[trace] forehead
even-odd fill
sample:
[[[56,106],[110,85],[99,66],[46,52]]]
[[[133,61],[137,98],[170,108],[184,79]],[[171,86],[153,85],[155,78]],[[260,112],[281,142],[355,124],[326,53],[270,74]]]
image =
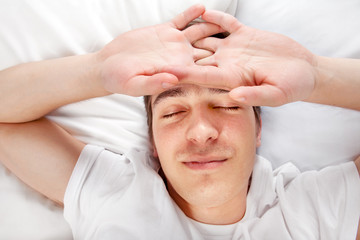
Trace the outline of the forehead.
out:
[[[179,85],[163,92],[157,95],[152,96],[152,104],[154,108],[157,104],[158,104],[163,101],[165,101],[168,99],[179,97],[186,97],[190,95],[198,95],[206,93],[216,95],[223,95],[228,93],[230,91],[226,90],[217,88],[208,88],[195,85],[191,84],[182,84],[184,85]]]

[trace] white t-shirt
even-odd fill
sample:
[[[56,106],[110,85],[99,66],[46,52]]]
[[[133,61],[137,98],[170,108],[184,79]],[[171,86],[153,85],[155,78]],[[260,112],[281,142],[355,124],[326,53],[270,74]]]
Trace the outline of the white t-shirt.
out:
[[[148,156],[146,152],[133,150],[123,155],[113,153],[96,146],[87,145],[82,152],[69,182],[64,199],[64,214],[73,231],[74,238],[83,240],[92,239],[100,240],[116,239],[230,239],[355,239],[360,213],[360,179],[354,163],[350,162],[334,167],[330,167],[318,172],[313,171],[301,174],[293,165],[287,163],[273,172],[269,162],[258,155],[253,171],[251,185],[248,195],[246,213],[243,219],[237,223],[231,225],[217,226],[200,223],[186,217],[170,197],[162,180],[156,171],[157,167]]]

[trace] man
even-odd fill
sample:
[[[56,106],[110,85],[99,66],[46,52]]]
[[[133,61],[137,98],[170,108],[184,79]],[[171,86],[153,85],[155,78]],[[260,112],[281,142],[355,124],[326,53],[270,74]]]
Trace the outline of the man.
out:
[[[151,115],[152,142],[154,147],[153,156],[159,159],[166,181],[166,186],[156,171],[159,167],[142,152],[134,150],[122,155],[114,154],[96,146],[86,146],[52,123],[44,119],[22,124],[1,124],[1,158],[5,165],[31,186],[50,198],[65,205],[65,215],[73,230],[74,237],[80,239],[178,239],[251,238],[294,239],[354,237],[359,217],[359,173],[360,157],[356,161],[356,165],[350,163],[318,173],[301,175],[291,166],[285,166],[273,174],[267,161],[255,155],[255,149],[260,143],[260,127],[249,101],[254,101],[254,94],[245,95],[241,86],[245,80],[236,74],[245,72],[234,68],[231,76],[223,71],[226,52],[238,43],[230,42],[238,36],[236,22],[228,15],[210,11],[202,15],[205,20],[210,22],[218,17],[213,23],[222,24],[221,29],[230,32],[230,36],[217,43],[218,50],[208,45],[215,40],[206,38],[194,44],[209,50],[201,52],[198,63],[206,65],[202,68],[194,65],[180,69],[176,66],[160,64],[162,69],[148,73],[148,75],[159,74],[171,85],[158,83],[153,89],[140,88],[130,80],[137,80],[145,86],[144,78],[128,71],[121,80],[113,78],[124,74],[103,69],[128,61],[135,62],[118,54],[109,58],[112,44],[105,48],[97,57],[108,64],[96,64],[90,79],[92,83],[78,96],[80,87],[70,88],[65,100],[51,99],[43,103],[37,99],[30,104],[39,104],[39,110],[31,115],[21,109],[23,119],[32,120],[55,106],[100,93],[106,94],[103,86],[110,91],[138,95],[153,94],[148,103]],[[272,70],[265,69],[260,77],[263,81],[259,83],[259,73],[248,77],[248,85],[255,86],[262,84],[274,91],[267,97],[263,92],[257,95],[272,105],[298,100],[328,103],[323,91],[335,93],[334,101],[349,107],[358,108],[357,102],[347,95],[328,90],[328,80],[309,63],[288,51],[286,56],[294,59],[296,68],[309,71],[302,81],[303,73],[289,75],[280,79],[272,76]],[[359,88],[359,82],[336,71],[344,81],[331,81],[338,89]],[[220,27],[210,28],[201,38],[217,32]],[[205,12],[197,6],[191,20]],[[77,79],[79,71],[68,71],[72,80]],[[16,121],[17,114],[8,113],[7,121]],[[237,66],[243,55],[239,54],[230,67]],[[279,85],[289,87],[283,90],[284,96],[278,96]],[[207,77],[194,80],[193,76],[199,76],[199,70]],[[4,73],[6,79],[17,69]],[[214,77],[222,77],[222,82],[215,81]],[[40,74],[39,78],[44,83],[44,77]],[[103,71],[97,72],[99,65]],[[183,83],[176,84],[179,78]],[[333,185],[327,187],[329,180]],[[220,62],[209,61],[213,58]],[[163,87],[168,90],[159,91]]]
[[[186,214],[197,221],[212,224],[231,224],[241,219],[245,213],[246,197],[249,186],[249,181],[255,158],[255,151],[260,142],[260,133],[259,115],[254,114],[253,108],[239,104],[228,96],[228,91],[218,89],[202,87],[191,85],[182,85],[162,93],[154,97],[151,103],[152,107],[153,132],[154,156],[158,157],[166,177],[168,190],[174,200]]]

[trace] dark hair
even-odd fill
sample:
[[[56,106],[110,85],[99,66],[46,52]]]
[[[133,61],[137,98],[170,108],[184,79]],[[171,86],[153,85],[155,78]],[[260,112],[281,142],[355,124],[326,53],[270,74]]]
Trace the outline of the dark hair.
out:
[[[149,95],[145,96],[144,97],[145,108],[147,115],[148,133],[151,143],[153,144],[153,136],[152,123],[153,113],[152,111],[151,96]],[[261,123],[260,118],[261,108],[258,106],[253,106],[253,110],[255,115],[256,123],[259,127]]]

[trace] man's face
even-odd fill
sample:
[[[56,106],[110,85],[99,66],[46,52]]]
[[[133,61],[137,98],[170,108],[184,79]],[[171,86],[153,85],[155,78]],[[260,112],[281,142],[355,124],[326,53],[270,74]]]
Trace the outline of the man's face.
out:
[[[168,182],[168,187],[170,194],[180,207],[192,206],[213,207],[220,206],[236,200],[240,197],[244,201],[248,188],[248,183],[254,163],[256,147],[260,144],[258,128],[252,107],[243,106],[228,97],[227,91],[200,87],[195,85],[183,84],[152,97],[153,111],[153,124],[154,156],[158,157]]]

